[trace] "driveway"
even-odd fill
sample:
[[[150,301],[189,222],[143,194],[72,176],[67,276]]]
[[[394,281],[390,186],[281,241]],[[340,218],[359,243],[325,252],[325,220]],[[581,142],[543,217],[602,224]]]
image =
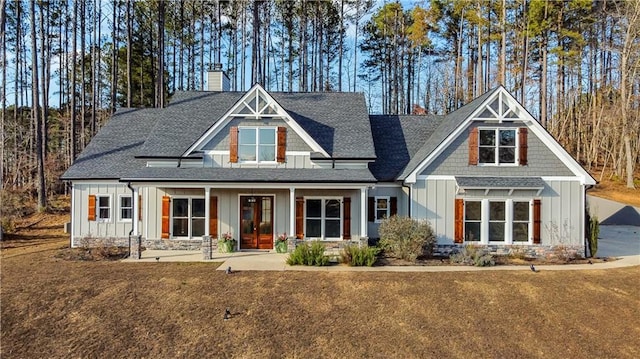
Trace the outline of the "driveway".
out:
[[[640,226],[618,225],[601,225],[600,228],[598,250],[596,254],[599,257],[614,257],[625,256],[640,255]]]

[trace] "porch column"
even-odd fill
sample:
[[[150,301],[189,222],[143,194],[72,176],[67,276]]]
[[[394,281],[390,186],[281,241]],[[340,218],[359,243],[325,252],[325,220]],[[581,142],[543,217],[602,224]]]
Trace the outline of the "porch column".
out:
[[[361,222],[360,237],[368,237],[367,224],[368,217],[367,214],[367,187],[362,187],[360,190],[360,210],[361,208],[360,218]]]
[[[204,188],[205,208],[205,225],[204,236],[210,236],[210,232],[209,234],[210,228],[210,186],[209,188],[208,186]]]
[[[132,233],[134,236],[138,236],[139,234],[139,187],[133,187],[132,210]]]
[[[295,193],[295,189],[294,187],[290,187],[289,192],[290,190],[290,206],[289,204],[290,212],[289,210],[290,217],[289,222],[290,220],[289,233],[289,237],[294,236],[294,238],[296,234],[295,231],[295,223],[296,219],[295,214],[296,207],[295,209],[296,202]]]

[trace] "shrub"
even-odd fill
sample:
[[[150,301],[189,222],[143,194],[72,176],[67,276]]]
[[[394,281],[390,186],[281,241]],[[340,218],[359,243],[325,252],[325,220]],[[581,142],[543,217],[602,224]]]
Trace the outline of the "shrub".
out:
[[[291,252],[286,262],[290,265],[325,266],[329,264],[329,257],[324,255],[325,247],[321,242],[314,241],[312,244],[307,243],[303,243],[297,246],[293,252]]]
[[[451,254],[450,259],[453,263],[457,263],[461,264],[479,266],[477,267],[493,266],[496,264],[494,259],[492,255],[486,253],[480,248],[476,246],[472,245],[466,245],[459,251]]]
[[[599,224],[599,220],[596,216],[592,216],[589,220],[589,241],[590,253],[592,257],[595,257],[598,249]]]
[[[340,257],[340,261],[347,264],[351,266],[367,266],[371,267],[375,263],[379,249],[375,247],[360,247],[357,245],[350,245],[344,247],[341,252]]]
[[[391,256],[414,262],[420,255],[431,255],[433,251],[433,247],[435,243],[435,236],[431,227],[426,221],[420,221],[406,217],[392,216],[381,223],[379,228],[380,240],[379,244],[382,249]]]

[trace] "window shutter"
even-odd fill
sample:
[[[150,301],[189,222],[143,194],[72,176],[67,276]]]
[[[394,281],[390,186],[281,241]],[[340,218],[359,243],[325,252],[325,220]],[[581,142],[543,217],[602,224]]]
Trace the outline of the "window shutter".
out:
[[[350,240],[351,238],[351,232],[350,234],[351,226],[351,198],[349,197],[344,197],[343,201],[344,203],[343,214],[344,212],[343,227],[343,239],[346,240]]]
[[[375,204],[375,198],[373,197],[368,197],[368,221],[370,222],[374,222],[375,220],[375,209],[376,211]]]
[[[535,199],[533,202],[533,244],[541,244],[541,200]]]
[[[391,197],[390,200],[390,216],[398,215],[397,214],[397,197]]]
[[[278,127],[277,130],[277,162],[280,163],[284,163],[286,158],[285,154],[286,152],[286,138],[287,128],[285,127]]]
[[[212,196],[211,198],[210,196],[210,212],[209,231],[209,235],[213,238],[217,238],[218,234],[218,199],[216,196]]]
[[[142,219],[142,197],[140,194],[138,197],[138,220],[141,221]]]
[[[519,134],[519,165],[524,166],[528,164],[527,156],[528,146],[527,140],[528,130],[527,128],[520,128],[518,132]]]
[[[297,239],[304,239],[304,197],[297,197],[295,206],[296,206],[295,210],[296,218],[295,226],[296,236]]]
[[[464,237],[464,199],[455,199],[455,209],[454,232],[454,243],[463,243]]]
[[[170,235],[170,222],[169,218],[170,206],[170,196],[162,196],[162,206],[161,229],[161,239],[169,239]]]
[[[478,129],[479,128],[475,127],[471,129],[470,128],[469,137],[469,165],[477,165],[478,163]]]
[[[238,161],[238,128],[234,126],[230,128],[230,162],[233,163],[237,163]]]
[[[94,195],[89,195],[88,198],[88,220],[91,221],[95,221],[96,219],[96,196]]]

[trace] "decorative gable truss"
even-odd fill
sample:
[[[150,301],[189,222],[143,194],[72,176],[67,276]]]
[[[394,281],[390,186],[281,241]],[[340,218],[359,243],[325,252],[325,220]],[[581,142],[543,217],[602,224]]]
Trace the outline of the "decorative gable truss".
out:
[[[215,122],[206,133],[197,140],[182,156],[187,156],[193,152],[201,150],[212,138],[222,131],[231,120],[235,118],[260,120],[265,119],[279,119],[284,121],[289,129],[293,130],[313,151],[321,154],[329,159],[329,154],[283,109],[261,85],[256,84],[235,104],[219,119],[211,119]],[[267,162],[284,163],[286,159],[287,127],[268,127],[261,131],[255,129],[232,126],[229,131],[229,147],[230,163],[242,162],[243,158],[249,158],[250,162],[261,162],[261,156],[266,156]],[[251,153],[253,148],[255,152],[255,157]],[[256,131],[252,135],[251,130]]]

